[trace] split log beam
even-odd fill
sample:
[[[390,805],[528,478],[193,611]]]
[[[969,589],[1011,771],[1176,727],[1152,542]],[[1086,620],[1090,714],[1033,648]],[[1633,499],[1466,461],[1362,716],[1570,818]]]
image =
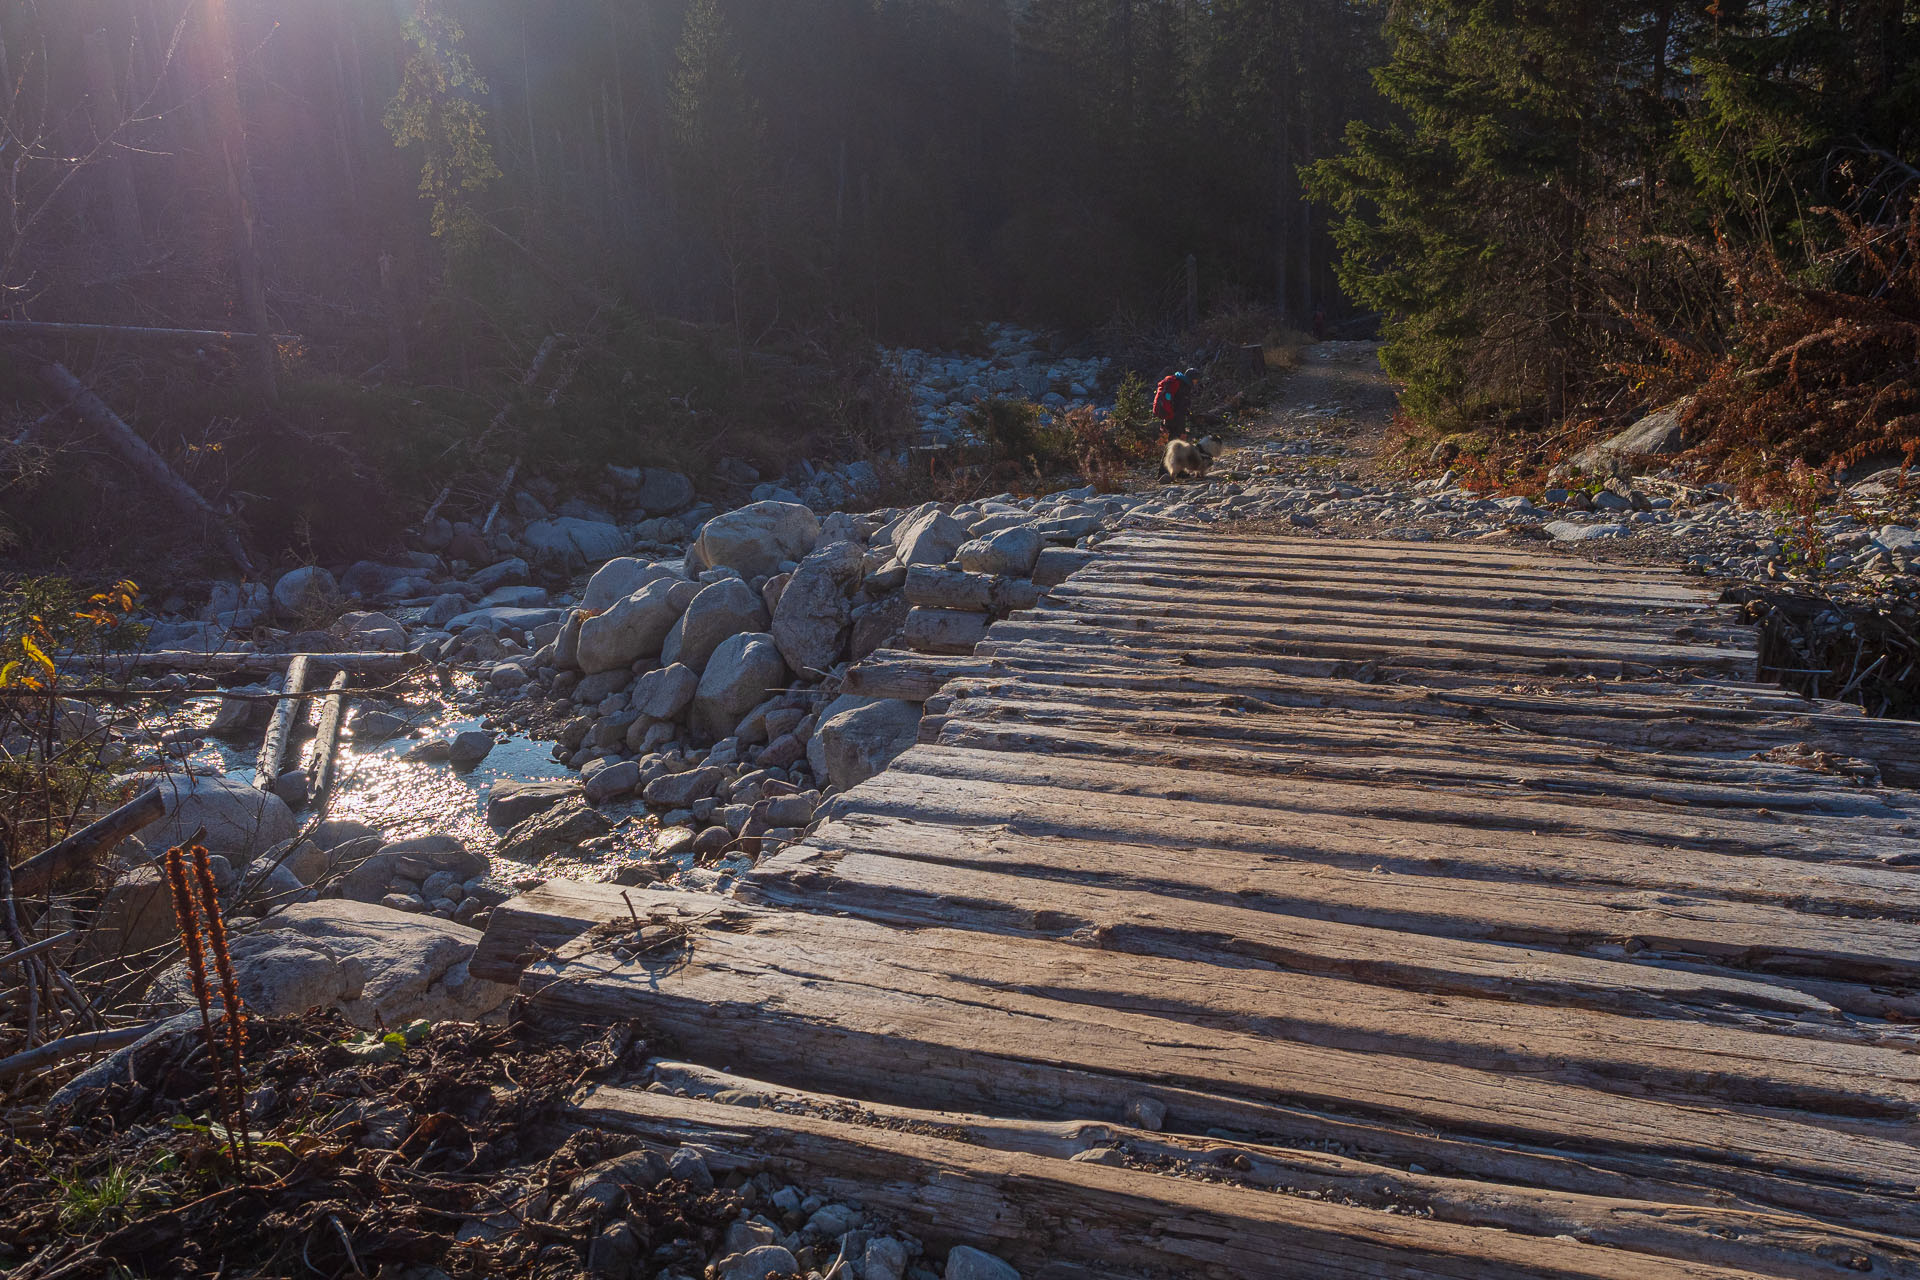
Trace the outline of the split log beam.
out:
[[[90,662],[71,673],[78,678],[97,673],[109,678],[129,676],[143,670],[218,673],[249,671],[285,671],[297,658],[317,667],[326,667],[373,679],[398,677],[424,664],[419,654],[408,652],[357,652],[306,654],[273,654],[245,651],[204,652],[185,650],[158,650],[145,653],[112,657]]]
[[[292,732],[297,713],[304,722],[303,700],[288,696],[277,702],[257,758],[253,785],[263,791],[268,790],[279,775]],[[285,695],[295,695],[305,691],[308,672],[308,655],[295,655],[287,667],[281,691]]]
[[[323,699],[312,755],[311,805],[317,811],[322,811],[328,799],[333,780],[341,728],[348,706],[346,691],[349,676],[344,670],[335,674]]]

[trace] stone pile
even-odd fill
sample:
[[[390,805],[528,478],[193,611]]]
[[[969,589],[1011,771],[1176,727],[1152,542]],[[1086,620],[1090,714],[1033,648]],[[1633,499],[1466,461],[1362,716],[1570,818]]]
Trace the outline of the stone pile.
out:
[[[883,355],[908,384],[925,442],[952,443],[970,440],[964,413],[979,400],[997,396],[1028,399],[1051,411],[1063,411],[1079,405],[1102,405],[1101,389],[1109,374],[1109,361],[1099,357],[1075,358],[1049,355],[1044,337],[1033,331],[1002,324],[985,329],[989,355],[979,356],[908,349],[883,350]]]

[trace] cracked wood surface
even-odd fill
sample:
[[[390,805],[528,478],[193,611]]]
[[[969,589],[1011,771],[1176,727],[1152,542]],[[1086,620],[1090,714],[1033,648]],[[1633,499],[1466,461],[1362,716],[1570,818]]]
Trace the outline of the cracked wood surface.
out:
[[[853,1186],[844,1194],[925,1213],[945,1187],[984,1197],[954,1222],[1042,1275],[1920,1276],[1920,1035],[1920,794],[1915,729],[1752,683],[1752,638],[1707,589],[1676,574],[1496,547],[1177,533],[1122,534],[1040,605],[997,624],[974,656],[937,659],[882,650],[848,673],[849,691],[928,699],[920,746],[828,805],[806,839],[762,861],[730,899],[552,882],[496,909],[472,971],[521,984],[532,1018],[563,1023],[632,1014],[690,1059],[674,1080],[725,1067],[784,1100],[772,1115],[737,1088],[690,1098],[596,1090],[581,1115],[659,1141],[716,1144]],[[664,945],[622,960],[602,923],[636,915]],[[1127,1123],[1143,1098],[1166,1108],[1164,1133]]]

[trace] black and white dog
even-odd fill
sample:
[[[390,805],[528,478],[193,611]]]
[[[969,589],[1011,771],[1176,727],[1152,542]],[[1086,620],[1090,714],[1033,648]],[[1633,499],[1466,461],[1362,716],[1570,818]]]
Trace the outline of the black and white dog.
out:
[[[1209,435],[1194,441],[1175,439],[1168,443],[1163,458],[1163,471],[1168,479],[1178,479],[1190,476],[1204,478],[1221,447],[1221,442],[1217,437]]]

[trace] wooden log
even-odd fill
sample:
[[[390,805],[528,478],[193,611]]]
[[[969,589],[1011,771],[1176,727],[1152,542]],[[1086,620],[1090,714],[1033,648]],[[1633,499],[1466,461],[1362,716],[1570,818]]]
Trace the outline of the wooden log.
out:
[[[258,576],[252,562],[236,535],[206,499],[179,477],[166,462],[98,397],[57,361],[41,367],[42,378],[62,401],[71,406],[83,422],[100,432],[124,462],[171,501],[189,519],[208,521],[232,560],[248,578]]]
[[[1632,1280],[1732,1280],[1749,1272],[1657,1256],[1660,1244],[1679,1249],[1673,1234],[1636,1236],[1619,1248],[1598,1248],[1561,1237],[1533,1236],[1344,1204],[1264,1193],[1215,1182],[974,1146],[948,1138],[797,1114],[770,1114],[697,1099],[591,1085],[573,1106],[579,1120],[670,1146],[697,1144],[721,1174],[771,1168],[829,1193],[906,1216],[937,1245],[970,1244],[987,1248],[1030,1273],[1069,1276],[1177,1275],[1215,1280],[1271,1280],[1273,1276],[1537,1279],[1551,1277]]]
[[[991,575],[972,573],[927,565],[914,565],[909,568],[904,593],[910,605],[937,609],[970,611],[984,613],[992,607],[996,579]]]
[[[968,654],[986,635],[990,620],[988,614],[955,610],[915,607],[909,610],[902,634],[903,643],[910,649],[940,654]]]
[[[257,341],[257,334],[243,331],[165,328],[142,326],[19,320],[0,320],[0,335],[24,338],[116,338],[187,345],[215,343],[231,345]],[[269,336],[273,343],[297,344],[306,340],[299,334],[274,334]]]
[[[393,678],[407,673],[425,663],[419,654],[410,652],[356,652],[313,654],[275,654],[246,651],[203,652],[158,650],[130,655],[119,655],[88,661],[86,665],[72,674],[79,676],[98,674],[108,678],[129,676],[140,671],[155,670],[208,673],[225,673],[254,670],[269,672],[286,670],[295,659],[304,659],[310,666],[334,669],[369,678]]]
[[[1556,878],[1632,884],[1640,877],[1680,890],[1718,880],[1751,900],[1821,901],[1821,893],[1857,889],[1872,915],[1920,892],[1912,874],[1872,866],[1883,853],[1920,855],[1920,830],[1909,807],[1872,815],[1855,808],[1835,817],[1803,812],[1789,825],[1759,802],[1676,814],[1671,804],[1652,809],[1582,803],[1571,808],[1514,786],[1482,797],[1438,788],[1393,788],[1379,783],[1295,777],[1277,791],[1269,774],[1215,774],[1174,763],[1138,764],[1041,755],[1018,757],[932,746],[903,755],[869,788],[841,806],[863,811],[913,802],[914,788],[924,787],[924,811],[970,814],[981,797],[1019,801],[1019,829],[1037,829],[1059,815],[1076,814],[1104,830],[1108,824],[1185,845],[1217,832],[1220,844],[1306,857],[1315,840],[1355,844],[1354,865],[1429,868],[1472,865],[1481,850],[1510,850],[1529,868],[1551,867]],[[1778,876],[1801,881],[1792,891],[1757,883]],[[1515,868],[1481,868],[1503,879]]]
[[[12,871],[14,892],[21,897],[29,897],[44,891],[69,874],[95,864],[121,842],[165,816],[165,803],[160,788],[153,787],[40,853],[13,867]]]
[[[1534,1237],[1568,1237],[1638,1253],[1753,1270],[1764,1275],[1856,1277],[1861,1259],[1873,1259],[1900,1274],[1920,1274],[1920,1250],[1912,1240],[1825,1223],[1810,1217],[1738,1207],[1683,1205],[1494,1185],[1383,1166],[1331,1152],[1294,1150],[1242,1141],[1165,1134],[1132,1126],[1086,1121],[1041,1121],[897,1107],[780,1086],[686,1062],[656,1059],[647,1065],[653,1081],[674,1095],[739,1107],[777,1108],[779,1114],[729,1118],[760,1130],[782,1128],[796,1115],[905,1133],[927,1134],[997,1151],[1065,1159],[1098,1152],[1102,1166],[1191,1172],[1209,1181],[1268,1188],[1384,1210],[1391,1206],[1447,1222],[1500,1229]],[[599,1107],[618,1106],[611,1096],[587,1094]],[[656,1136],[670,1141],[683,1135],[661,1129]]]
[[[482,535],[489,532],[518,472],[519,460],[515,459],[510,465],[497,488],[493,499],[479,530]]]
[[[277,702],[257,757],[253,785],[260,790],[269,790],[280,772],[297,714],[304,723],[304,703],[297,698],[287,697]],[[295,695],[305,691],[308,672],[308,655],[294,655],[287,668],[281,690],[285,695]]]
[[[116,1049],[135,1042],[154,1030],[156,1023],[147,1023],[138,1026],[78,1033],[60,1038],[0,1060],[0,1081],[42,1070],[73,1058]]]
[[[1920,1007],[1910,985],[1904,989],[1696,962],[1681,968],[1656,948],[1630,950],[1628,963],[1617,944],[1579,948],[1569,935],[1517,943],[1474,930],[1469,922],[1389,914],[1393,892],[1377,913],[1322,911],[1313,902],[1276,903],[1254,890],[1210,895],[1201,882],[1213,874],[1223,887],[1260,883],[1232,859],[1198,851],[1179,857],[1145,855],[1126,877],[1104,876],[1086,847],[1048,848],[1046,842],[999,840],[986,849],[978,833],[945,859],[927,847],[940,837],[959,845],[955,832],[936,827],[920,846],[903,839],[902,824],[866,818],[843,827],[831,824],[755,867],[736,889],[739,899],[772,907],[841,912],[885,924],[957,928],[1087,941],[1104,950],[1195,961],[1231,969],[1275,967],[1283,974],[1319,975],[1420,994],[1400,1026],[1411,1028],[1433,1014],[1432,996],[1455,996],[1668,1020],[1679,1017],[1771,1031],[1793,1018],[1797,1035],[1869,1044],[1852,1017],[1913,1019]],[[1530,1049],[1555,1038],[1544,1026],[1562,1015],[1509,1004],[1492,1015]],[[1381,993],[1334,994],[1341,1007],[1274,1002],[1271,1009],[1323,1009],[1322,1026],[1344,1025]],[[1621,1027],[1623,1040],[1667,1043],[1697,1034],[1688,1024]],[[1625,1078],[1655,1079],[1664,1067],[1626,1068]],[[1500,1042],[1487,1061],[1509,1060],[1519,1049]],[[1247,978],[1249,989],[1268,990],[1269,977]],[[1470,1004],[1445,1015],[1471,1021]],[[1724,1087],[1734,1097],[1738,1068]],[[1133,859],[1137,851],[1122,846],[1113,852]]]
[[[310,805],[316,811],[323,811],[328,799],[333,780],[341,728],[349,705],[345,692],[348,681],[348,672],[340,671],[335,674],[323,699],[311,760],[312,780],[310,790]]]

